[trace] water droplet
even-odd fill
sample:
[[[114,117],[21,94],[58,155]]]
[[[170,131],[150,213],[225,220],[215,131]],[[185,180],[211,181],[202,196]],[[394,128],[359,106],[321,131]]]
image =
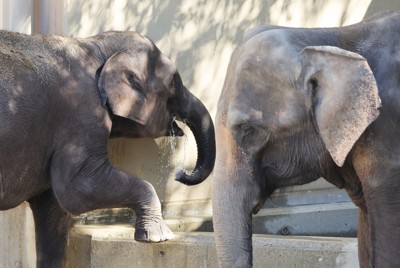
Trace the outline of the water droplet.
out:
[[[174,130],[173,126],[176,120],[175,116],[171,121],[171,136],[165,137],[160,139],[158,144],[159,148],[159,152],[157,164],[159,170],[158,175],[158,181],[155,185],[159,186],[166,182],[165,181],[171,174],[175,174],[181,170],[187,171],[183,167],[186,160],[188,144],[188,137],[184,132],[183,140],[178,140],[176,134]],[[178,141],[182,142],[182,146],[179,151],[177,149]]]

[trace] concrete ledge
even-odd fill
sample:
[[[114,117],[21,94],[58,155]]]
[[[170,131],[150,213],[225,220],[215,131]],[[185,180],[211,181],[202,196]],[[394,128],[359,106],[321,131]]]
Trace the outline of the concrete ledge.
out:
[[[257,215],[253,215],[253,232],[260,234],[274,234],[272,235],[288,234],[298,236],[306,236],[357,237],[357,231],[358,209],[352,202],[343,202],[341,203],[331,203],[307,205],[286,207],[270,208],[263,208]]]
[[[71,231],[68,253],[67,267],[144,267],[148,268],[165,267],[181,268],[212,267],[218,267],[213,234],[209,233],[175,233],[175,239],[162,243],[153,244],[139,243],[133,240],[134,229],[128,225],[113,225],[111,226],[77,226]],[[254,267],[322,267],[326,268],[333,267],[358,267],[357,242],[355,238],[303,237],[267,235],[254,235],[253,239],[254,255]]]

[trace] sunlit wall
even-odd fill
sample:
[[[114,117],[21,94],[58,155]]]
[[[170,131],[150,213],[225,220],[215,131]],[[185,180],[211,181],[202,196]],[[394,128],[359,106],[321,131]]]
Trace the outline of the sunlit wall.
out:
[[[243,35],[245,31],[255,25],[268,23],[294,27],[326,27],[347,25],[358,21],[380,10],[393,9],[400,9],[400,1],[396,0],[216,0],[143,0],[139,1],[123,0],[65,0],[64,15],[64,34],[82,37],[93,35],[106,30],[135,30],[152,38],[162,51],[176,62],[185,83],[205,104],[214,117],[217,100],[221,91],[230,54]],[[144,140],[131,142],[121,139],[110,142],[110,155],[114,163],[121,168],[153,183],[162,201],[172,203],[208,201],[210,196],[210,179],[201,185],[189,188],[173,181],[175,166],[189,168],[193,165],[196,157],[194,139],[186,128],[187,138],[172,139]],[[34,260],[32,220],[26,204],[15,210],[0,212],[0,266],[33,267]],[[33,0],[0,0],[0,28],[27,33],[31,32],[33,20]]]
[[[243,1],[193,0],[181,0],[131,1],[125,0],[88,0],[84,1],[74,0],[67,0],[66,22],[68,35],[83,37],[97,34],[98,32],[110,30],[131,30],[139,32],[150,37],[166,55],[170,56],[176,63],[185,83],[205,104],[214,117],[217,101],[222,88],[229,59],[232,51],[243,35],[245,31],[256,25],[269,23],[287,26],[310,27],[315,26],[326,27],[347,25],[363,19],[372,0],[253,0]],[[187,138],[129,141],[121,139],[110,142],[110,155],[115,164],[126,171],[152,182],[156,187],[158,193],[163,201],[205,200],[210,197],[210,179],[201,185],[190,188],[179,184],[173,180],[176,167],[190,169],[194,165],[196,157],[196,146],[191,134],[186,128]]]

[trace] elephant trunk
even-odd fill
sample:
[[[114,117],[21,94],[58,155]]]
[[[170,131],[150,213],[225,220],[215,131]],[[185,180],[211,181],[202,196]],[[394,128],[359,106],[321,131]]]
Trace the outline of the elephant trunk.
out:
[[[195,185],[200,183],[206,179],[209,176],[213,169],[215,160],[215,136],[214,127],[211,116],[206,108],[200,100],[192,94],[182,85],[180,94],[179,95],[181,99],[177,101],[179,109],[177,110],[178,119],[186,124],[192,132],[196,141],[198,154],[195,167],[191,174],[188,174],[184,171],[178,171],[176,175],[176,180],[187,185]]]
[[[218,258],[219,264],[221,268],[236,267],[252,267],[252,223],[251,210],[246,209],[239,203],[244,201],[242,200],[237,200],[243,198],[243,195],[238,196],[237,190],[230,191],[231,186],[223,184],[218,185],[214,182],[213,187],[213,225]],[[218,174],[216,176],[222,176],[224,175]],[[217,178],[214,176],[213,181]]]
[[[253,178],[250,163],[243,151],[237,146],[230,132],[226,128],[219,126],[223,124],[217,123],[217,149],[216,164],[213,176],[213,224],[217,251],[220,267],[252,267],[252,211],[257,203],[260,192],[260,187]]]

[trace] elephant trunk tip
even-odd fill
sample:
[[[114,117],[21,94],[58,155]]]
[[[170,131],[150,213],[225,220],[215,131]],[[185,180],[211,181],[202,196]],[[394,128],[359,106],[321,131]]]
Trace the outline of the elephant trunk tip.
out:
[[[181,170],[176,173],[176,176],[175,180],[180,182],[188,186],[191,186],[196,185],[204,181],[207,177],[208,176],[201,176],[200,172],[198,170],[192,171],[194,172],[190,175],[189,175],[183,170]]]

